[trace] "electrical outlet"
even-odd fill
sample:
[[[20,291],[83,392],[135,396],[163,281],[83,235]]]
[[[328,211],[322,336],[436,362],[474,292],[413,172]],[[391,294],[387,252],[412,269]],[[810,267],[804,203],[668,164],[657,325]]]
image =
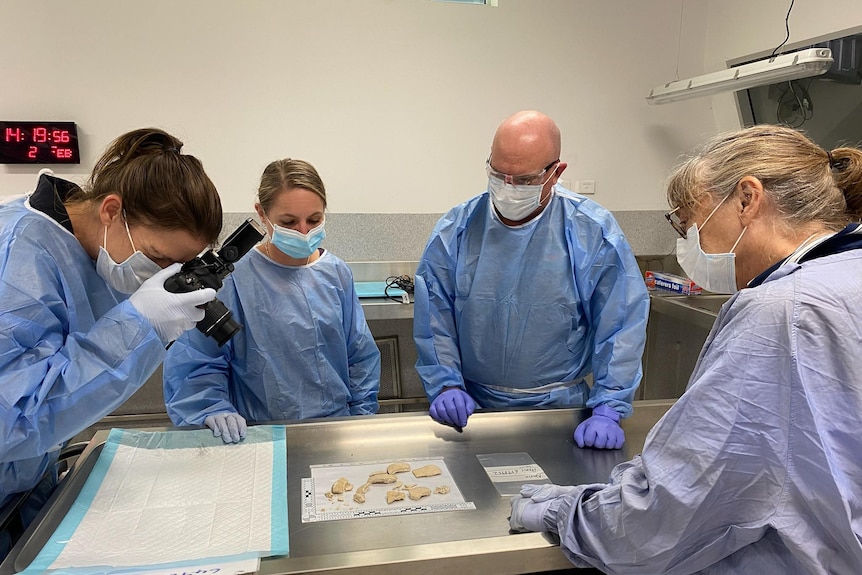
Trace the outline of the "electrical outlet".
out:
[[[575,191],[580,194],[585,195],[591,195],[595,194],[595,190],[596,182],[593,180],[580,180],[576,182],[576,187]]]

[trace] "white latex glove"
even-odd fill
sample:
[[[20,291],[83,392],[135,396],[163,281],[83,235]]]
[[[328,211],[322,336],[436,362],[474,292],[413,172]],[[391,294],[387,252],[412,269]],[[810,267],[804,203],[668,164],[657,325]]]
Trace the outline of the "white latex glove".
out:
[[[204,318],[205,311],[197,307],[215,299],[216,291],[210,287],[186,293],[170,293],[164,287],[165,281],[181,269],[181,264],[175,263],[160,271],[143,283],[129,298],[130,303],[150,322],[162,340],[166,343],[174,341],[183,333],[193,327]]]
[[[246,421],[239,413],[226,412],[207,416],[204,421],[205,425],[211,429],[215,438],[221,436],[224,443],[237,443],[246,437],[247,427]]]
[[[543,502],[563,496],[576,494],[583,489],[579,486],[563,486],[552,484],[523,484],[519,494],[523,497],[528,498],[535,502]]]
[[[512,498],[510,502],[512,509],[510,519],[510,529],[521,532],[526,531],[542,532],[557,529],[547,526],[556,524],[556,517],[559,506],[559,498],[566,495],[573,495],[581,491],[581,486],[563,486],[552,484],[526,484],[521,487],[520,494]]]
[[[518,532],[542,532],[548,530],[545,525],[544,517],[554,500],[538,502],[533,501],[531,498],[519,495],[512,497],[510,502],[511,506],[511,514],[509,519],[510,525],[510,530]]]

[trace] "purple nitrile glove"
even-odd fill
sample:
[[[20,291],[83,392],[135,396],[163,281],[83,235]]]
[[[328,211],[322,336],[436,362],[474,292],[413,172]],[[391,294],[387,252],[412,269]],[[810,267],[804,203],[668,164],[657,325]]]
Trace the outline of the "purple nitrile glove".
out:
[[[603,404],[594,408],[591,416],[580,424],[574,432],[574,439],[579,447],[593,447],[601,449],[620,449],[625,441],[624,433],[619,424],[620,414],[615,410]]]
[[[457,428],[462,428],[466,426],[468,417],[474,412],[476,405],[474,400],[466,392],[459,388],[455,387],[450,387],[443,390],[432,402],[429,411],[432,418],[436,421],[443,424],[454,426]]]

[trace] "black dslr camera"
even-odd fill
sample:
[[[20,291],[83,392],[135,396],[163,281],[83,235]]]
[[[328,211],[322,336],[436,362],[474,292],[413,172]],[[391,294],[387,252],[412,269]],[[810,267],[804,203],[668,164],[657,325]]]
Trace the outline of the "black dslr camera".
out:
[[[233,263],[237,261],[264,237],[265,233],[254,220],[248,219],[225,240],[218,252],[209,250],[202,255],[185,263],[179,272],[166,280],[164,286],[167,291],[174,293],[184,293],[209,287],[217,290],[222,287],[222,282],[234,269]],[[233,335],[241,329],[242,325],[232,319],[232,313],[219,299],[214,299],[203,306],[206,315],[197,325],[197,329],[207,336],[213,337],[220,346],[227,342]]]

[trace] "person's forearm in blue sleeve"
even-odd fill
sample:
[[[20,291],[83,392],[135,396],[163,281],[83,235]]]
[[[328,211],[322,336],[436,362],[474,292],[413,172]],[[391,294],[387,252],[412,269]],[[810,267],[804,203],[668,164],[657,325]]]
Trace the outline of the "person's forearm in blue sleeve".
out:
[[[237,411],[235,406],[231,404],[229,385],[230,361],[229,354],[234,344],[230,341],[219,348],[214,341],[196,330],[190,330],[173,343],[166,356],[163,368],[163,383],[166,408],[171,421],[177,426],[202,425],[207,416],[212,414]]]
[[[452,301],[455,296],[446,293],[445,288],[429,270],[421,275],[418,270],[415,281],[414,338],[418,356],[416,368],[423,383],[428,399],[433,400],[446,387],[457,387],[464,388]]]
[[[52,449],[115,410],[142,386],[163,360],[165,352],[163,344],[157,334],[130,303],[124,301],[99,319],[88,332],[64,334],[62,325],[41,326],[43,344],[38,348],[17,339],[18,331],[15,326],[25,324],[28,320],[14,321],[12,312],[4,312],[4,322],[12,326],[0,335],[0,393],[6,405],[0,423],[0,434],[4,439],[0,448],[0,461],[12,461],[36,457]],[[50,349],[55,342],[63,342],[55,349]],[[41,317],[54,317],[49,312]]]
[[[595,323],[595,349],[593,361],[594,384],[586,406],[593,407],[604,404],[626,417],[631,413],[631,403],[642,376],[642,356],[645,343],[649,304],[649,297],[633,255],[627,244],[623,243],[615,246],[609,243],[602,256],[602,262],[593,268],[601,271],[590,306],[590,312]]]

